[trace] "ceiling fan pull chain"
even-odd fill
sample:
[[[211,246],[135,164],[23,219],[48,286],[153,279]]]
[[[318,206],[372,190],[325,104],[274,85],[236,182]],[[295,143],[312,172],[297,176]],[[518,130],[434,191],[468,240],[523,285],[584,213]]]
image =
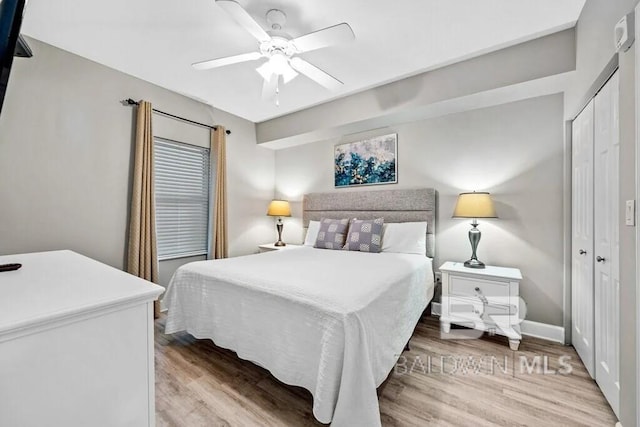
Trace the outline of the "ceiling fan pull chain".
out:
[[[276,87],[275,104],[278,108],[280,104],[279,101],[279,76],[278,78],[278,82],[276,83]]]

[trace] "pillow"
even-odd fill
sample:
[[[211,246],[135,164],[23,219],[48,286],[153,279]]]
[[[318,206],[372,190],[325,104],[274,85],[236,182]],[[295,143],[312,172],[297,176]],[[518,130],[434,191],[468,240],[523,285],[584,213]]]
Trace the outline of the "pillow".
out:
[[[314,220],[310,221],[308,226],[306,236],[304,242],[304,246],[314,246],[315,243],[317,238],[320,227],[320,222],[318,221],[312,221]]]
[[[388,223],[384,224],[382,232],[382,252],[390,252],[426,255],[426,236],[427,222],[406,222],[404,223]]]
[[[349,219],[332,219],[322,218],[320,222],[320,226],[314,248],[331,249],[337,250],[342,249],[344,245],[349,223]]]
[[[344,248],[345,250],[366,252],[379,253],[381,249],[382,237],[382,231],[384,220],[383,218],[379,218],[372,220],[360,220],[354,219],[350,221],[348,234]]]

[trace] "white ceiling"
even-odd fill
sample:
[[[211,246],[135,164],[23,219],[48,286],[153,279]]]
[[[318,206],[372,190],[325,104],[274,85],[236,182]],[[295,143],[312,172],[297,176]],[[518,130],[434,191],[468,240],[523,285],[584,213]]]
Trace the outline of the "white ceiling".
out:
[[[438,67],[446,64],[571,27],[577,20],[585,0],[351,0],[237,0],[266,29],[265,13],[275,7],[287,13],[286,31],[294,37],[342,22],[348,22],[356,35],[356,42],[305,53],[302,57],[345,83],[339,92],[330,92],[302,75],[280,88],[280,106],[261,100],[262,77],[254,70],[261,62],[242,63],[207,71],[195,71],[190,64],[198,61],[257,50],[257,41],[228,17],[214,0],[88,0],[29,0],[21,32],[27,35],[134,76],[199,100],[252,121],[259,122]]]

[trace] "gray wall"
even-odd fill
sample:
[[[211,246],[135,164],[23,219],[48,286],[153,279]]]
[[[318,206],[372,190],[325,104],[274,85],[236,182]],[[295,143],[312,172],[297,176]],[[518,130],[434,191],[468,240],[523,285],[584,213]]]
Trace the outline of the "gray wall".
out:
[[[638,375],[636,363],[636,340],[638,335],[636,319],[639,308],[636,303],[636,228],[624,226],[624,200],[636,198],[635,127],[635,112],[634,55],[633,50],[619,55],[620,88],[620,221],[620,321],[621,329],[620,352],[620,421],[624,427],[632,427],[637,425],[636,412],[638,408],[637,382]],[[604,1],[587,0],[578,22],[576,33],[576,45],[577,49],[576,70],[571,86],[567,92],[565,114],[569,120],[581,107],[591,85],[606,65],[615,54],[612,40],[614,24],[626,14],[634,10],[639,0],[626,0]]]
[[[221,123],[234,132],[227,139],[230,254],[237,255],[256,252],[258,244],[274,240],[273,222],[264,215],[267,204],[273,196],[274,176],[274,152],[256,145],[254,124],[196,101],[40,42],[30,38],[34,58],[15,60],[0,120],[0,253],[5,254],[62,249],[71,249],[119,268],[124,266],[135,116],[133,108],[122,106],[119,101],[129,97],[151,101],[154,107],[206,123]],[[208,145],[207,131],[154,115],[154,127],[156,135]],[[162,283],[166,283],[178,261],[161,266]]]
[[[521,268],[524,278],[520,289],[528,308],[527,319],[562,326],[563,252],[563,122],[563,97],[558,94],[433,119],[409,123],[349,137],[349,141],[373,135],[394,132],[398,132],[398,184],[368,188],[375,189],[434,187],[439,191],[439,199],[435,267],[448,260],[461,261],[469,258],[468,221],[451,218],[457,194],[468,190],[491,191],[500,219],[481,221],[482,238],[477,256],[486,263]],[[295,201],[293,216],[285,224],[285,238],[291,242],[301,241],[301,197],[306,192],[346,191],[350,189],[335,190],[333,186],[333,146],[348,139],[332,139],[276,151],[276,194]]]

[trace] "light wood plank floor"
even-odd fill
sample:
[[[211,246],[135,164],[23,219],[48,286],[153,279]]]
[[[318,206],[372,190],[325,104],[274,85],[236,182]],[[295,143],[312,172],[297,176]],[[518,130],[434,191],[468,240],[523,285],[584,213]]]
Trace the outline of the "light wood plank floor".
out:
[[[518,352],[510,352],[506,338],[498,336],[472,340],[441,340],[437,318],[425,317],[419,324],[411,341],[411,350],[404,352],[396,369],[379,389],[382,426],[511,426],[516,425],[539,426],[613,426],[617,420],[595,383],[589,376],[573,348],[525,336]],[[184,332],[168,336],[163,334],[165,319],[163,315],[156,323],[156,406],[157,426],[323,426],[312,418],[312,396],[304,389],[283,384],[271,376],[269,372],[249,362],[240,359],[231,351],[217,347],[209,340],[197,340]],[[562,356],[567,356],[572,372],[564,375],[557,373],[565,366],[559,361]],[[537,368],[533,367],[536,355],[540,363]],[[544,355],[548,358],[544,374]],[[526,362],[521,367],[521,356]]]

